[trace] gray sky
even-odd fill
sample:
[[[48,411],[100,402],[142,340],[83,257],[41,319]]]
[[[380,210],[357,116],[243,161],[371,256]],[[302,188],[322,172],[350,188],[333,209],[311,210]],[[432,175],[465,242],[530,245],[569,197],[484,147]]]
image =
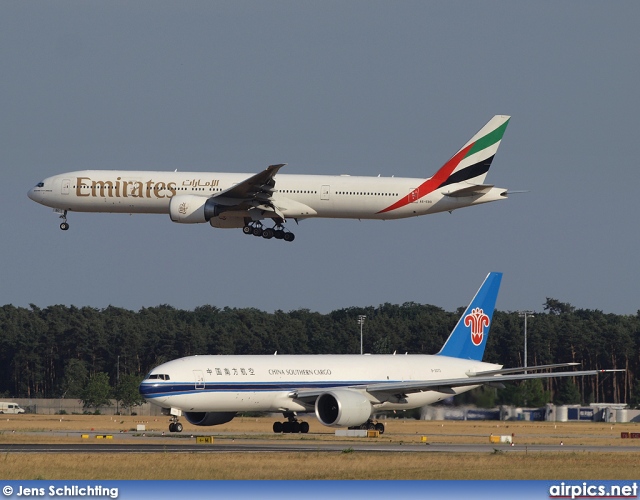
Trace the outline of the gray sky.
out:
[[[634,152],[639,131],[639,2],[498,2],[254,1],[44,2],[0,2],[0,170],[4,176],[0,304],[119,306],[135,310],[164,303],[188,310],[203,304],[287,311],[302,308],[325,312],[338,308],[413,301],[453,309],[468,302],[488,271],[504,271],[499,310],[541,309],[546,297],[605,312],[635,314],[640,307],[638,204],[638,165]],[[495,113],[513,116],[486,182],[516,190],[530,190],[498,203],[401,221],[307,220],[294,227],[295,243],[246,237],[240,230],[216,230],[207,225],[178,225],[161,215],[70,214],[70,231],[60,232],[56,214],[26,198],[27,190],[47,176],[84,168],[256,172],[273,163],[289,163],[282,172],[429,177]]]

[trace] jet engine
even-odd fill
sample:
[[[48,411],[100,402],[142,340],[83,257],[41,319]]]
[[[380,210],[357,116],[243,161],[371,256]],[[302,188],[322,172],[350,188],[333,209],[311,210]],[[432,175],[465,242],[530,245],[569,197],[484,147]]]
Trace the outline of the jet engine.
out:
[[[372,412],[371,402],[362,394],[356,391],[343,389],[337,389],[322,394],[317,398],[315,406],[315,412],[318,419],[321,423],[327,426],[340,427],[346,427],[359,425],[368,421]]]
[[[210,426],[223,424],[232,420],[235,416],[237,412],[184,412],[185,417],[191,424],[199,426]]]
[[[169,208],[171,221],[179,223],[203,223],[208,222],[213,218],[218,216],[224,211],[222,207],[214,202],[212,198],[206,198],[202,196],[192,195],[176,195],[171,198]]]

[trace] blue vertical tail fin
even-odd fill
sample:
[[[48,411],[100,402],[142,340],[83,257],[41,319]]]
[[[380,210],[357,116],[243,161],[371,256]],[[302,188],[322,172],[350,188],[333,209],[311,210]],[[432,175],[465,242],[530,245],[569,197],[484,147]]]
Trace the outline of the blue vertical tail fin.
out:
[[[487,275],[480,288],[461,317],[447,340],[438,355],[482,361],[483,356],[502,277],[502,273],[492,272]]]

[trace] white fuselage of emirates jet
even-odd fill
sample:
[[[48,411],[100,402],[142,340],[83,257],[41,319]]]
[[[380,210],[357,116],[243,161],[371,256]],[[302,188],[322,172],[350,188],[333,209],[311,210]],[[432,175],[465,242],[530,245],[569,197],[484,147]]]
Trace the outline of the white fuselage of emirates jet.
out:
[[[395,219],[453,210],[462,207],[506,198],[506,189],[494,188],[473,197],[448,196],[446,187],[421,197],[416,196],[416,189],[426,180],[415,178],[278,174],[272,199],[275,204],[281,207],[285,217],[300,219],[313,217],[371,219]],[[62,210],[90,212],[170,214],[170,200],[176,196],[191,195],[207,199],[230,188],[253,174],[186,172],[124,171],[87,170],[66,173],[47,178],[29,191],[30,198],[46,206]],[[228,212],[221,215],[228,218],[237,214]]]
[[[308,218],[397,219],[445,211],[505,199],[508,191],[484,182],[509,120],[507,115],[496,115],[430,178],[410,178],[279,174],[280,169],[286,164],[274,164],[255,174],[201,172],[117,171],[85,170],[59,174],[36,184],[27,194],[32,200],[62,212],[60,229],[68,231],[67,215],[68,211],[87,212],[138,213],[168,214],[173,222],[185,224],[208,223],[215,228],[242,228],[247,235],[293,241],[294,235],[283,226],[290,219],[299,220]]]

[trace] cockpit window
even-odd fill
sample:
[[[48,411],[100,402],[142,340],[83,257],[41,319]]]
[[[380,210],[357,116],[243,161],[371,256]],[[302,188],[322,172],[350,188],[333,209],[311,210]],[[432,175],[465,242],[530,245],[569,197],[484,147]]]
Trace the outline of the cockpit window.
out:
[[[170,378],[168,374],[152,374],[147,378],[150,380],[158,379],[163,380],[170,380]]]
[[[40,182],[35,186],[40,188],[44,187],[44,182]]]

